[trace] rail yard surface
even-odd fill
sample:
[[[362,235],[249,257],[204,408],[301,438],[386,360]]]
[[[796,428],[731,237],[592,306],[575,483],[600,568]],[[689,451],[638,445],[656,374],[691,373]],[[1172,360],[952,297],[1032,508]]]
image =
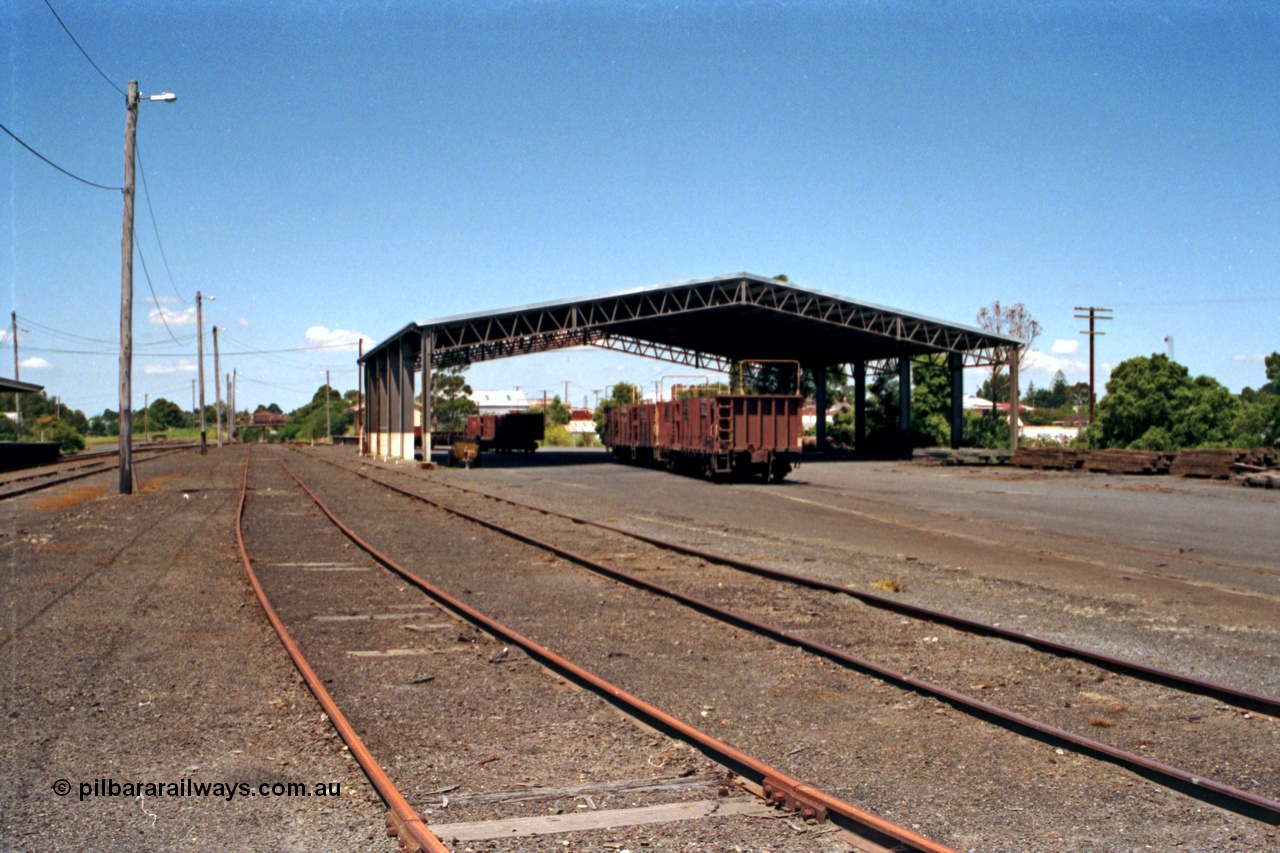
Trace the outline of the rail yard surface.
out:
[[[408,803],[450,851],[602,850],[817,851],[906,849],[1278,851],[1280,812],[1280,643],[1280,495],[1223,484],[892,463],[807,462],[782,485],[718,483],[611,463],[598,451],[487,457],[481,470],[433,470],[359,459],[350,448],[237,447],[160,456],[139,466],[140,495],[115,497],[109,471],[0,501],[4,590],[0,848],[389,850],[384,805],[295,671],[247,580],[235,539],[243,484],[243,545],[264,593],[334,701]],[[245,784],[245,796],[97,795],[94,781]],[[1186,685],[1004,636],[1008,630],[1197,680]],[[808,785],[791,811],[766,805],[757,795],[783,778]],[[325,786],[319,797],[258,794],[290,782]],[[750,760],[727,760],[688,734],[700,731]],[[618,693],[634,695],[664,715],[635,718]],[[887,823],[869,835],[850,825],[857,809]],[[829,585],[809,586],[753,570],[782,570]],[[805,819],[812,804],[831,804],[831,821]],[[982,624],[961,628],[911,605]],[[506,626],[480,628],[471,610]]]

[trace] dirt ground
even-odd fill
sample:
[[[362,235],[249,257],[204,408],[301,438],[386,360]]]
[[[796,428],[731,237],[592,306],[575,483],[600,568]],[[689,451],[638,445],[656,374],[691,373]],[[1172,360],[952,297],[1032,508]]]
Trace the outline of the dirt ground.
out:
[[[191,452],[139,465],[140,495],[114,495],[114,473],[0,503],[0,583],[3,593],[0,849],[108,849],[394,850],[382,831],[383,808],[299,681],[245,582],[234,545],[234,510],[245,455],[253,458],[246,538],[269,594],[317,669],[402,791],[432,825],[683,803],[725,803],[723,817],[499,841],[450,841],[455,851],[593,850],[832,851],[853,849],[837,832],[770,813],[728,815],[744,797],[719,767],[682,744],[636,723],[441,609],[369,560],[326,523],[273,459],[279,455],[341,515],[412,570],[669,712],[840,797],[961,850],[1280,851],[1276,829],[1168,791],[1117,768],[1008,733],[938,703],[706,618],[364,483],[313,458],[354,462],[351,452],[230,447],[201,458]],[[1063,481],[1019,471],[961,472],[915,466],[806,465],[784,486],[721,485],[605,463],[597,455],[533,454],[474,471],[423,471],[381,464],[387,478],[413,472],[425,494],[433,478],[491,491],[868,589],[889,590],[913,601],[1272,694],[1280,693],[1274,559],[1280,507],[1273,495],[1213,484],[1146,484],[1130,479]],[[1273,797],[1280,796],[1280,727],[1275,720],[1100,674],[915,621],[890,618],[836,595],[773,591],[728,572],[659,559],[609,543],[618,562],[752,614],[1017,709]],[[93,796],[93,780],[341,785],[341,797]],[[545,537],[571,535],[547,519],[530,524]]]

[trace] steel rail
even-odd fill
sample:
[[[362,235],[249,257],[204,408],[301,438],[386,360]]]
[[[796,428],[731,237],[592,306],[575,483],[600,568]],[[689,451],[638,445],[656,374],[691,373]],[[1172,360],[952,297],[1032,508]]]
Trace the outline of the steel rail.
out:
[[[1166,670],[1143,663],[1096,652],[1046,638],[997,626],[938,610],[908,603],[814,578],[634,532],[603,523],[574,516],[431,478],[430,482],[449,488],[641,541],[659,548],[754,574],[819,590],[847,595],[871,606],[980,635],[995,637],[1095,665],[1106,670],[1186,692],[1209,697],[1254,712],[1280,717],[1280,698],[1243,690],[1216,682]],[[316,458],[376,482],[374,478],[321,457]],[[413,475],[392,469],[385,470],[417,480]]]
[[[100,465],[109,458],[118,455],[119,450],[111,450],[66,458],[46,465],[13,468],[0,472],[0,487],[22,482],[61,475],[68,472],[79,471],[92,466]],[[139,449],[138,454],[149,454],[156,455],[187,448],[196,445],[170,445],[165,447]],[[20,476],[5,477],[9,472]],[[111,470],[111,468],[104,468],[100,470]]]
[[[247,551],[243,534],[244,511],[248,489],[249,458],[246,458],[236,520],[236,538],[242,563],[260,604],[299,673],[373,786],[389,809],[387,817],[387,832],[389,836],[397,836],[402,848],[420,853],[449,853],[448,848],[433,834],[383,770],[339,708],[302,653],[268,599],[258,579]]]
[[[373,478],[366,478],[394,492],[428,504],[506,536],[544,550],[597,573],[675,600],[697,611],[736,626],[793,645],[837,663],[913,691],[947,702],[959,711],[1039,741],[1106,761],[1185,795],[1268,824],[1280,825],[1280,802],[1235,787],[1098,741],[896,670],[729,609],[627,573],[561,547]]]
[[[120,463],[116,462],[86,471],[82,471],[45,482],[38,483],[12,490],[0,492],[0,501],[10,498],[19,496],[117,469]],[[160,457],[177,453],[186,448],[172,448],[135,460],[139,463],[151,461]],[[0,483],[0,488],[5,484]]]
[[[436,601],[492,635],[521,649],[533,659],[575,683],[601,696],[634,718],[690,744],[709,757],[740,775],[761,784],[767,799],[808,817],[827,819],[862,837],[879,844],[898,844],[920,853],[957,853],[951,849],[939,844],[816,789],[666,713],[488,616],[415,574],[378,550],[338,518],[303,481],[294,474],[283,460],[276,457],[281,466],[311,498],[326,517],[354,543],[382,565],[420,589]]]

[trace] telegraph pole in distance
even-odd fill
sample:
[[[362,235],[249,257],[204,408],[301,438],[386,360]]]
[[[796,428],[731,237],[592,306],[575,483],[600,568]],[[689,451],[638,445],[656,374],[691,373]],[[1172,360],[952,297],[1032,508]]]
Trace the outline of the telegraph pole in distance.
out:
[[[196,298],[198,337],[198,374],[199,398],[200,448],[201,455],[207,455],[207,434],[205,418],[205,396],[203,350],[202,293],[197,291]]]
[[[236,424],[236,412],[237,412],[235,400],[236,382],[238,378],[238,370],[234,369],[228,380],[228,406],[229,410],[228,433],[228,443],[234,442]]]
[[[11,312],[15,375],[15,381],[20,381],[19,364],[18,339],[18,328],[16,316],[16,311]],[[14,394],[15,400],[15,418],[19,434],[21,434],[21,429],[22,421],[20,403],[20,392],[15,390]]]
[[[332,444],[331,415],[331,398],[330,371],[326,369],[326,426],[329,445]]]
[[[1076,306],[1074,310],[1079,311],[1088,311],[1087,315],[1083,314],[1073,315],[1078,319],[1087,319],[1089,323],[1089,330],[1079,332],[1089,336],[1089,424],[1094,423],[1096,402],[1095,379],[1095,337],[1106,333],[1095,330],[1095,321],[1101,321],[1112,320],[1112,309],[1097,307],[1084,307]]]
[[[218,341],[218,330],[216,324],[212,329],[212,334],[214,351],[215,393],[215,423],[216,443],[219,448],[223,447],[222,433],[222,375],[220,371],[220,365]]]

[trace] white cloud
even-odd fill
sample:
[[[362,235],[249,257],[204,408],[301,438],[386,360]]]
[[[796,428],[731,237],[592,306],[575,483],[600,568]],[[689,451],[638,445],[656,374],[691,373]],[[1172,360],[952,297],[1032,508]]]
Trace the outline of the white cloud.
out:
[[[251,326],[250,322],[246,319],[242,317],[237,320],[236,323],[237,327],[243,329],[247,329]]]
[[[1075,359],[1059,358],[1045,353],[1039,350],[1031,350],[1027,355],[1021,367],[1021,372],[1030,376],[1039,375],[1051,377],[1060,369],[1066,376],[1078,375],[1086,373],[1088,368],[1087,362]]]
[[[22,359],[19,363],[20,367],[24,369],[43,370],[53,369],[53,365],[44,358],[35,356]]]
[[[177,311],[163,307],[151,309],[148,318],[149,322],[154,325],[183,326],[196,325],[196,308],[190,307]]]
[[[1237,355],[1233,356],[1233,361],[1238,362],[1261,362],[1265,360],[1264,354],[1260,353],[1256,353],[1251,355]]]
[[[1073,355],[1077,353],[1079,348],[1079,341],[1074,339],[1058,339],[1053,342],[1051,352],[1056,355]]]
[[[176,363],[162,364],[164,363],[151,363],[143,365],[142,372],[147,375],[163,375],[179,373],[195,373],[197,369],[196,363],[188,360],[181,360]]]
[[[315,347],[326,347],[338,350],[357,351],[359,341],[364,340],[366,350],[375,345],[376,341],[358,332],[340,329],[331,329],[318,325],[308,328],[304,334],[307,345]]]

